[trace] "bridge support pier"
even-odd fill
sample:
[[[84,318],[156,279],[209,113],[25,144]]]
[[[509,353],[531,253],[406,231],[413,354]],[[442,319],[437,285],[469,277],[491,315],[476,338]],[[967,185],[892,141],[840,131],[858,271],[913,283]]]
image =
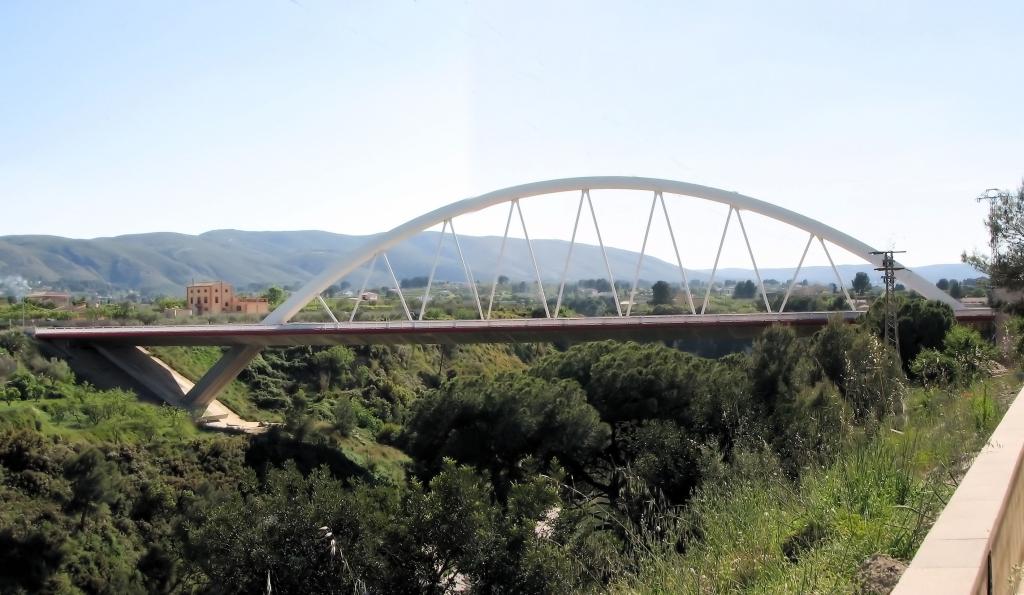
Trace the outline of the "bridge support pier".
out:
[[[185,405],[190,408],[204,410],[233,379],[257,356],[262,349],[258,346],[236,346],[230,348],[222,357],[194,386],[185,397]]]

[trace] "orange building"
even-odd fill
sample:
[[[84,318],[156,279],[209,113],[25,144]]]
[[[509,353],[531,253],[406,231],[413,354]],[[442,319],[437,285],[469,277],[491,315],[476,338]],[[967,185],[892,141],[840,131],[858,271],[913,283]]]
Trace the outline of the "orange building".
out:
[[[259,297],[240,297],[236,299],[234,312],[238,313],[247,314],[267,314],[269,311],[269,306],[267,298]]]
[[[187,305],[195,311],[196,315],[217,314],[224,312],[230,312],[234,310],[234,293],[231,285],[221,281],[215,282],[199,282],[186,286],[186,297]]]
[[[186,287],[186,305],[198,315],[229,313],[254,314],[266,314],[270,309],[266,298],[260,298],[237,296],[230,284],[222,281],[192,283]]]

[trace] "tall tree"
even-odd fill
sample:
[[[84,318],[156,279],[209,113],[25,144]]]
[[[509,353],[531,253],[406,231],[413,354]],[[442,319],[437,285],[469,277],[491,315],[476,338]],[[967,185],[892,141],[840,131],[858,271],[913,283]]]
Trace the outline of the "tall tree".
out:
[[[733,298],[738,299],[746,299],[753,298],[757,292],[757,287],[750,279],[736,284],[733,293]]]
[[[650,303],[653,305],[665,305],[673,303],[674,292],[671,286],[666,281],[658,281],[652,285],[652,298]]]
[[[556,458],[569,469],[579,469],[596,457],[607,442],[609,431],[578,385],[567,380],[550,380],[506,372],[491,379],[475,377],[458,378],[420,400],[405,434],[407,452],[419,463],[421,475],[431,477],[440,471],[444,456],[489,471],[496,488],[504,494],[509,482],[521,479],[523,469],[520,463],[525,457],[533,457],[543,470]]]
[[[977,200],[989,200],[989,212],[985,222],[990,235],[989,246],[991,254],[974,253],[970,255],[963,253],[962,260],[989,275],[994,285],[1014,289],[1024,288],[1024,182],[1016,192],[1006,191],[991,194],[987,193]]]
[[[852,283],[852,287],[857,294],[862,294],[868,291],[871,287],[870,279],[867,273],[862,271],[856,273]]]
[[[71,509],[80,512],[80,527],[83,527],[88,514],[96,511],[101,504],[115,502],[119,494],[120,476],[116,465],[106,460],[104,454],[95,447],[89,447],[69,462],[65,470],[66,475],[71,482],[72,496],[69,505]]]
[[[949,295],[955,299],[960,299],[963,294],[961,283],[957,280],[950,280],[949,289]]]
[[[270,308],[275,308],[283,302],[286,296],[285,291],[279,287],[275,286],[272,286],[265,291],[262,296],[267,299]]]

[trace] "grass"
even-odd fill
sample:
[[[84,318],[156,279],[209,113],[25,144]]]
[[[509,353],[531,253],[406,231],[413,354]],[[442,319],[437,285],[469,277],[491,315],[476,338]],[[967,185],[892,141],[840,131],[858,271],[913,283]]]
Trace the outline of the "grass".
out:
[[[397,483],[404,479],[406,465],[412,460],[403,452],[393,447],[376,442],[374,438],[366,429],[357,428],[347,437],[341,437],[338,441],[338,446],[349,459],[370,471],[373,475],[386,478]]]
[[[725,474],[702,486],[678,531],[679,542],[686,546],[682,553],[661,545],[641,544],[646,550],[640,569],[634,575],[611,586],[614,593],[735,593],[794,592],[823,593],[855,591],[854,578],[859,564],[877,552],[908,562],[968,466],[968,462],[989,437],[1005,407],[1005,399],[995,398],[1013,393],[1017,380],[1007,377],[983,381],[966,390],[950,392],[921,388],[911,391],[906,424],[881,428],[875,434],[854,436],[837,460],[828,465],[805,470],[799,483],[785,478],[770,455],[754,447],[744,452]]]
[[[201,435],[185,411],[165,405],[159,405],[139,401],[134,394],[120,390],[98,391],[86,387],[70,385],[61,389],[65,397],[14,401],[6,405],[0,405],[0,431],[22,429],[34,430],[48,436],[54,436],[74,442],[125,444],[145,444],[157,440],[186,441]]]

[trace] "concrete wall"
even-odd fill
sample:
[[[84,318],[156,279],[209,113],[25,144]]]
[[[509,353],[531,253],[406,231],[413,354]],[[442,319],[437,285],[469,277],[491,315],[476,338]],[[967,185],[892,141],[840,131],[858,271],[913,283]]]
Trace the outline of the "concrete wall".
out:
[[[1024,475],[1020,472],[1024,450],[1024,401],[1021,390],[984,448],[975,460],[940,516],[928,534],[893,593],[897,595],[926,594],[1007,594],[1017,592],[1021,565],[1024,560]]]

